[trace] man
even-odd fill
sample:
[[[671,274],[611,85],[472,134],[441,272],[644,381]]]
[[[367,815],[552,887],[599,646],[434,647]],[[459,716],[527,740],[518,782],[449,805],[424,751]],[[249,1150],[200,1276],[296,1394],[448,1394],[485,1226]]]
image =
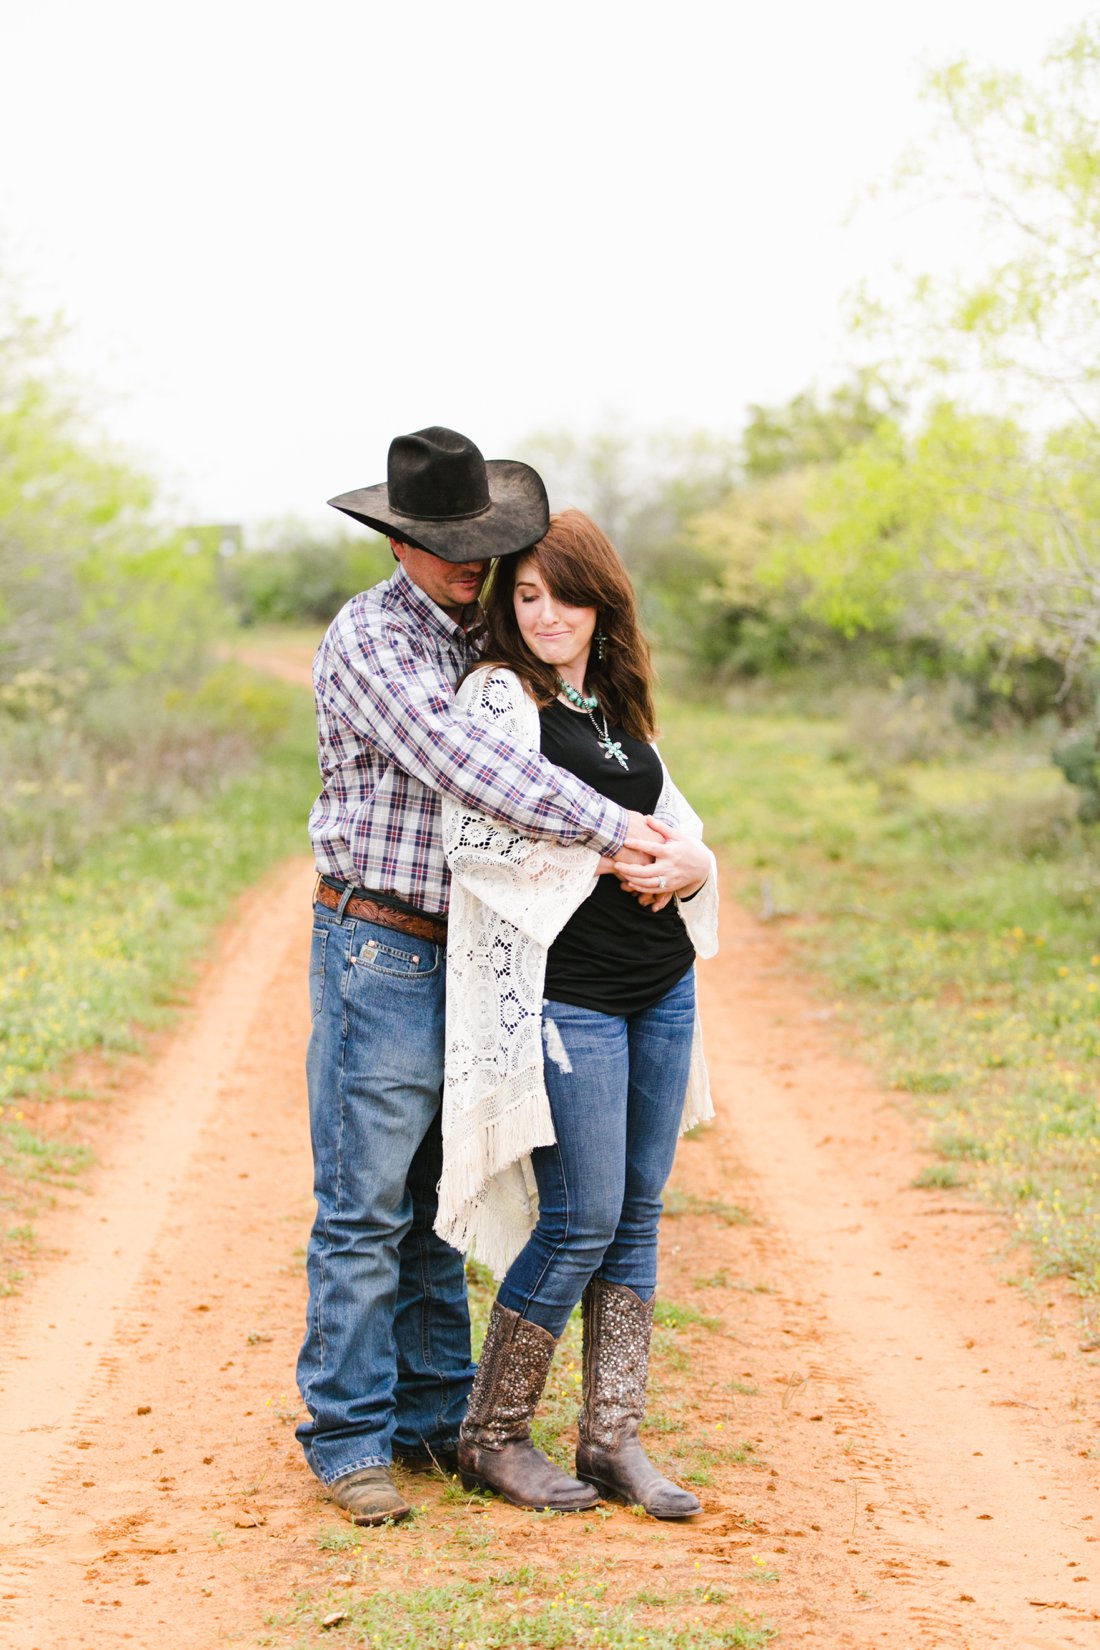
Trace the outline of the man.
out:
[[[485,460],[473,442],[449,429],[432,427],[392,441],[386,483],[350,492],[329,502],[389,537],[398,566],[388,581],[353,598],[334,619],[315,658],[314,673],[322,789],[309,818],[318,870],[310,977],[313,1025],[307,1062],[317,1210],[308,1252],[309,1320],[297,1371],[310,1419],[297,1430],[310,1466],[355,1523],[403,1518],[410,1508],[389,1477],[390,1462],[450,1468],[473,1374],[462,1257],[432,1232],[439,1175],[448,873],[441,845],[439,794],[447,793],[530,833],[592,845],[609,856],[649,835],[643,823],[539,756],[519,751],[452,711],[453,688],[478,652],[481,634],[478,599],[491,558],[526,550],[550,525],[545,488],[535,471],[520,462]]]

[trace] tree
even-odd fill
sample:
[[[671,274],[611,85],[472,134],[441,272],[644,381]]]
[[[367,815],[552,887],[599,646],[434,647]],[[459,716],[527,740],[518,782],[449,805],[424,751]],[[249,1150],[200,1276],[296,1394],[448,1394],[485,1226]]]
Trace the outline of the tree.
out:
[[[644,620],[660,642],[678,647],[694,620],[698,602],[715,589],[721,570],[702,539],[686,531],[692,517],[715,506],[738,481],[742,461],[738,442],[704,432],[635,431],[623,426],[581,437],[564,430],[540,432],[523,444],[523,456],[543,474],[554,510],[571,505],[585,510],[608,535],[625,559],[638,589]]]
[[[31,869],[74,864],[86,842],[119,820],[179,806],[225,771],[227,753],[239,768],[252,739],[264,736],[247,694],[234,679],[217,681],[211,645],[222,621],[213,548],[193,545],[159,518],[152,481],[97,441],[51,361],[52,334],[0,299],[0,885]]]
[[[797,596],[803,612],[848,636],[871,630],[905,639],[928,638],[975,664],[988,660],[991,684],[1008,683],[1007,667],[1018,660],[1047,659],[1060,667],[1065,689],[1100,645],[1100,486],[1093,470],[1081,462],[1081,427],[1065,427],[1040,440],[1012,418],[973,413],[941,401],[912,432],[891,421],[834,465],[822,469],[805,490],[802,523],[773,538],[756,571],[761,586]]]
[[[893,340],[903,357],[916,355],[937,377],[972,383],[974,371],[995,382],[1024,413],[1065,419],[1067,407],[1096,428],[1100,404],[1100,17],[1092,16],[1049,52],[1031,78],[958,61],[932,72],[924,90],[937,118],[934,137],[907,156],[894,179],[896,187],[924,201],[946,198],[970,204],[982,228],[989,261],[951,281],[920,274],[910,280],[903,304],[890,297],[864,303],[857,320],[876,340]]]
[[[742,441],[742,469],[737,484],[717,503],[695,514],[681,531],[684,544],[708,568],[709,578],[694,591],[695,614],[690,637],[697,659],[709,669],[766,669],[798,655],[809,635],[798,635],[810,582],[792,559],[783,563],[784,573],[777,572],[779,547],[808,542],[819,528],[809,502],[827,471],[867,443],[900,412],[897,399],[874,372],[864,370],[825,394],[809,390],[778,406],[752,405]]]
[[[56,333],[25,316],[9,300],[0,316],[0,681],[28,668],[64,671],[74,667],[111,676],[154,670],[185,677],[203,656],[219,617],[212,557],[185,554],[181,537],[157,520],[153,482],[86,434],[80,408],[63,386],[49,356]]]
[[[835,461],[873,435],[884,419],[898,416],[901,410],[899,398],[875,369],[864,367],[824,397],[805,391],[778,408],[749,404],[749,418],[743,437],[745,478],[755,481]]]
[[[817,527],[799,546],[788,546],[773,570],[796,567],[808,581],[808,601],[846,628],[884,621],[922,626],[974,656],[988,649],[1000,661],[1032,655],[1054,661],[1064,673],[1063,690],[1100,654],[1100,273],[1100,17],[1083,21],[1027,78],[956,61],[930,75],[926,91],[939,120],[934,138],[906,161],[898,180],[903,188],[969,202],[983,228],[988,257],[983,267],[946,280],[920,274],[909,283],[906,300],[865,303],[857,321],[880,346],[890,342],[901,358],[920,361],[933,398],[916,426],[898,427],[842,462],[813,498]]]

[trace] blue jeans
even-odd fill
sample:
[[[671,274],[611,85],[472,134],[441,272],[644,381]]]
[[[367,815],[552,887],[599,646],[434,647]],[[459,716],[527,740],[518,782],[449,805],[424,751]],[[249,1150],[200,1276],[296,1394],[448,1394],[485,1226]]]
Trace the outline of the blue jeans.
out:
[[[473,1379],[463,1257],[433,1233],[441,1164],[440,1113],[444,1055],[445,951],[434,943],[315,906],[310,971],[312,1025],[307,1068],[317,1210],[307,1256],[309,1295],[307,1331],[298,1362],[298,1384],[311,1418],[297,1429],[311,1470],[326,1484],[360,1467],[389,1464],[393,1451],[453,1446]]]
[[[529,1241],[509,1269],[498,1294],[501,1304],[559,1336],[592,1276],[629,1288],[648,1301],[656,1289],[658,1224],[662,1207],[661,1194],[672,1167],[690,1066],[695,1008],[694,971],[690,970],[655,1006],[624,1018],[552,1001],[544,1004],[543,1020],[546,1081],[557,1144],[536,1149],[531,1158],[539,1194],[539,1216]]]

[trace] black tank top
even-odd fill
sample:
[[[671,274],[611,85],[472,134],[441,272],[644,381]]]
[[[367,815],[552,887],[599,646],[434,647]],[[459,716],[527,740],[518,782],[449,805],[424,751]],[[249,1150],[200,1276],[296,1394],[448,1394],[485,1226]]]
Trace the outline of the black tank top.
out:
[[[613,873],[599,877],[596,888],[567,922],[548,951],[545,997],[621,1017],[650,1007],[675,985],[694,963],[694,950],[674,900],[657,914],[624,891]],[[607,759],[590,716],[555,701],[540,712],[542,753],[623,808],[648,814],[657,806],[663,782],[660,760],[651,746],[612,726],[609,735],[620,743],[630,765],[625,769],[613,758]]]

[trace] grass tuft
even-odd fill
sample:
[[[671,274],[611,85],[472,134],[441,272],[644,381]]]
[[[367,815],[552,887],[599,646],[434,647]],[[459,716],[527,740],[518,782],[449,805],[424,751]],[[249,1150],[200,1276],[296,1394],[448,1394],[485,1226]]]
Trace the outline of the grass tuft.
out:
[[[585,1582],[525,1565],[520,1572],[502,1572],[480,1579],[395,1592],[387,1589],[365,1599],[331,1592],[322,1599],[302,1597],[293,1613],[268,1624],[283,1631],[262,1641],[298,1650],[317,1643],[325,1617],[341,1611],[339,1644],[398,1650],[573,1650],[581,1645],[587,1650],[760,1650],[776,1636],[770,1624],[747,1619],[720,1599],[701,1596],[698,1590],[665,1594],[645,1589],[619,1605],[608,1601],[606,1584]],[[299,1636],[287,1639],[287,1628],[298,1631]],[[696,1612],[705,1606],[706,1618]]]
[[[740,1225],[752,1223],[753,1216],[741,1206],[715,1198],[703,1198],[694,1193],[677,1188],[670,1188],[665,1191],[663,1212],[666,1218],[679,1218],[685,1216],[710,1216],[727,1225]]]

